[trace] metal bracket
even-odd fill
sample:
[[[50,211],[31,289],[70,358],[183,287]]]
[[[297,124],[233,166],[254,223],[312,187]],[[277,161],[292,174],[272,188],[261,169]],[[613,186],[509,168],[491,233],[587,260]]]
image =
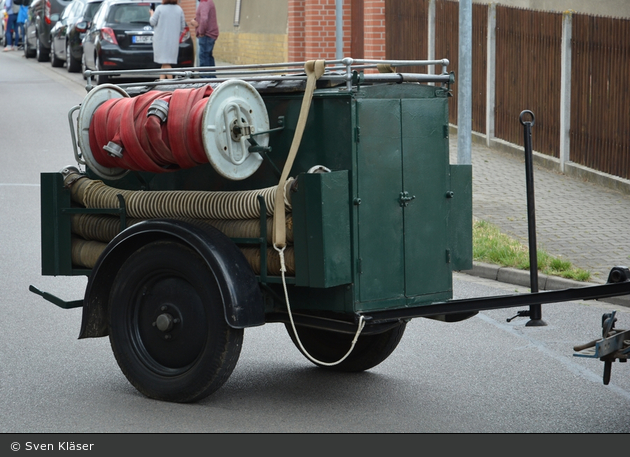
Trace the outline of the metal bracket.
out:
[[[67,302],[53,295],[46,292],[40,290],[31,285],[29,287],[29,291],[41,296],[48,301],[64,309],[71,309],[81,307],[83,306],[83,300],[79,300]]]

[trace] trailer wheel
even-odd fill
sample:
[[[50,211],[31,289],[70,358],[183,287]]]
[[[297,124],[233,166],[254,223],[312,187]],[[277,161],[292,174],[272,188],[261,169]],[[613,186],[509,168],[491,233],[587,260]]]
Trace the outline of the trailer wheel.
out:
[[[361,335],[350,355],[339,364],[331,366],[322,365],[313,361],[318,366],[332,370],[346,372],[359,372],[367,370],[381,363],[395,350],[403,335],[407,324],[403,322],[398,326],[382,333],[369,335]],[[306,327],[296,326],[300,341],[308,353],[314,358],[322,362],[329,363],[334,362],[342,358],[350,348],[354,335]],[[306,356],[296,340],[291,324],[284,324],[295,346]]]
[[[127,259],[119,270],[110,295],[109,318],[110,341],[114,355],[122,371],[133,386],[147,397],[171,402],[191,402],[200,400],[217,390],[227,381],[237,363],[243,341],[243,330],[230,327],[226,322],[223,303],[219,287],[209,266],[196,252],[179,242],[162,240],[149,243],[140,248]]]

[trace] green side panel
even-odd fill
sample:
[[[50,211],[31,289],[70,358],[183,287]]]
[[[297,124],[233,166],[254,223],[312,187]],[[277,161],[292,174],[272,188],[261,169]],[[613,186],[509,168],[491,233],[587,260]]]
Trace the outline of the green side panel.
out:
[[[450,165],[451,189],[454,195],[449,200],[450,205],[449,228],[449,235],[451,250],[451,262],[453,270],[466,270],[472,268],[473,249],[472,232],[472,165]]]
[[[358,282],[358,299],[363,303],[363,309],[368,309],[367,302],[404,296],[404,284],[403,219],[403,210],[398,201],[402,186],[402,175],[400,117],[400,99],[359,99],[357,103],[358,134],[357,155],[357,196],[360,200],[357,211],[358,256],[357,260]],[[376,308],[383,304],[375,303]]]
[[[448,139],[444,136],[448,125],[447,98],[433,98],[431,99],[412,99],[402,100],[403,188],[409,195],[415,197],[405,208],[404,217],[405,245],[405,292],[408,297],[452,290],[452,282],[448,251],[448,212],[449,168]]]
[[[294,245],[296,269],[296,286],[326,288],[351,283],[351,250],[350,215],[349,173],[345,170],[326,173],[301,174],[298,178],[298,191],[292,196]]]
[[[42,275],[72,275],[71,248],[71,224],[70,215],[61,213],[63,208],[71,208],[71,198],[70,191],[63,186],[63,176],[59,173],[41,173],[40,177],[41,207],[41,251]]]

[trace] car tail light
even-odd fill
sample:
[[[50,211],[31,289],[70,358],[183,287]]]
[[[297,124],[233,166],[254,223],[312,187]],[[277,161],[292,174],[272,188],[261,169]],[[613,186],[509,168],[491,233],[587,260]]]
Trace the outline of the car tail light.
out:
[[[87,30],[88,26],[87,22],[83,21],[77,23],[75,27],[76,31],[80,33],[85,33]]]
[[[100,35],[101,35],[101,39],[112,44],[118,45],[114,32],[111,28],[107,27],[103,27],[101,30]]]
[[[50,14],[51,6],[50,1],[46,1],[45,5],[44,14],[44,19],[47,25],[52,23],[50,16]]]
[[[186,27],[180,36],[179,43],[182,43],[186,41],[191,37],[189,28],[187,27]]]

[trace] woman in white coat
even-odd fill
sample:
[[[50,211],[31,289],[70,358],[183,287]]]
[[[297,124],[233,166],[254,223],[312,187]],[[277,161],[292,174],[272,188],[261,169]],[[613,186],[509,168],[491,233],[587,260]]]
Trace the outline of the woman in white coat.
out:
[[[162,4],[156,7],[155,11],[151,11],[150,23],[154,28],[153,46],[154,56],[154,62],[161,64],[162,69],[172,68],[172,65],[177,63],[180,37],[186,27],[183,9],[178,4],[178,0],[162,0]],[[172,78],[172,75],[161,75],[159,79]]]

